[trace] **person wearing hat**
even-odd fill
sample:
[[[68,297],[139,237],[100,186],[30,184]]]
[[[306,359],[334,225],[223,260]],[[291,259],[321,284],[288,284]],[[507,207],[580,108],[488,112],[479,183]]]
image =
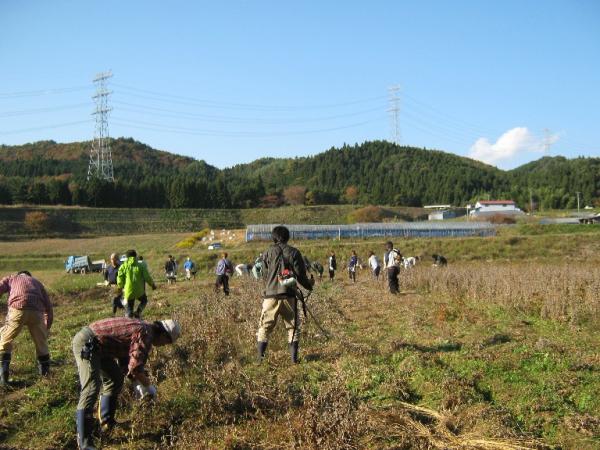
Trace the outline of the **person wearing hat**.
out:
[[[80,450],[93,450],[94,409],[100,393],[98,411],[102,432],[110,432],[114,426],[118,397],[122,388],[125,376],[137,384],[136,389],[142,397],[156,397],[156,388],[151,385],[145,367],[152,346],[161,346],[174,343],[181,335],[181,327],[176,320],[164,320],[151,323],[131,318],[120,317],[100,320],[82,328],[73,339],[72,346],[78,370],[81,389],[76,415],[78,445]]]
[[[0,386],[8,386],[9,378],[9,369],[14,339],[18,336],[24,325],[28,328],[35,346],[38,362],[39,375],[46,377],[49,373],[50,359],[48,345],[48,334],[53,321],[53,308],[43,284],[35,278],[27,271],[22,271],[14,275],[10,275],[0,280],[0,296],[8,292],[8,312],[5,319],[5,325],[0,330]]]

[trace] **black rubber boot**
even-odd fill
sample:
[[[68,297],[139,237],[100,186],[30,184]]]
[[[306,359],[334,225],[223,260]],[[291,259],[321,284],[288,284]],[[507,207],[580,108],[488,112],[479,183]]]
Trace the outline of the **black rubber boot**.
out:
[[[50,360],[50,356],[48,355],[41,355],[43,356],[38,356],[38,371],[40,376],[45,377],[49,375]]]
[[[9,386],[9,369],[11,357],[11,353],[2,353],[0,356],[0,386]]]
[[[289,344],[291,359],[294,364],[298,363],[298,359],[299,343],[298,341],[295,341]]]
[[[93,415],[91,411],[81,410],[77,410],[76,414],[77,432],[77,436],[78,448],[81,450],[95,450],[95,447],[93,445],[93,432],[94,420]]]
[[[110,433],[114,427],[116,423],[115,419],[115,415],[117,407],[117,396],[101,395],[99,403],[99,417],[100,421],[101,429],[103,433]]]
[[[258,361],[258,362],[262,362],[262,361],[264,358],[265,353],[267,346],[267,344],[269,343],[260,341],[257,343]]]

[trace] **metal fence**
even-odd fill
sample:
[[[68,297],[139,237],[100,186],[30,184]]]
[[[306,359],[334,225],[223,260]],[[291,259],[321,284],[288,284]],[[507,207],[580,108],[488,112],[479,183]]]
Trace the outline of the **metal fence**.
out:
[[[493,236],[497,232],[492,224],[485,222],[449,222],[445,223],[433,222],[403,222],[401,223],[363,223],[348,225],[286,225],[290,231],[291,239],[331,239],[354,238],[387,237],[454,237],[477,236]],[[257,240],[271,240],[271,230],[278,224],[261,224],[257,225],[248,225],[246,231],[246,241]]]

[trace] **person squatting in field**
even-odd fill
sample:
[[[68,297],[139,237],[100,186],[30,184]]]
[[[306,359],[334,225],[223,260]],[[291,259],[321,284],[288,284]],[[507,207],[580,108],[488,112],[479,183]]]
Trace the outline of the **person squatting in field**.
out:
[[[146,283],[151,286],[154,291],[157,287],[144,264],[138,263],[136,250],[128,250],[126,253],[127,260],[120,266],[117,277],[117,287],[122,290],[123,299],[126,303],[126,316],[130,318],[135,317],[139,319],[148,301],[145,289]],[[134,308],[136,299],[140,301],[136,311],[134,313]]]
[[[276,226],[272,231],[273,244],[264,255],[265,287],[263,298],[262,308],[257,335],[257,348],[259,361],[263,360],[267,346],[269,337],[275,327],[280,316],[283,320],[288,333],[288,341],[292,362],[297,363],[298,359],[300,328],[297,293],[298,284],[311,292],[314,284],[314,279],[309,279],[301,252],[297,249],[288,245],[290,234],[288,229],[283,226]]]
[[[356,273],[358,266],[358,257],[355,250],[352,250],[352,252],[348,265],[349,278],[355,283],[356,281]]]
[[[78,370],[81,389],[76,413],[77,441],[80,450],[93,450],[93,433],[95,422],[93,414],[99,395],[98,415],[102,432],[108,434],[116,424],[115,417],[118,404],[118,398],[123,385],[125,376],[136,383],[136,390],[140,398],[155,398],[157,389],[151,385],[145,367],[152,346],[161,346],[174,343],[180,337],[181,331],[179,323],[173,320],[166,320],[150,323],[135,319],[121,317],[100,320],[82,328],[73,338],[72,347]]]
[[[229,289],[229,276],[233,271],[233,266],[228,258],[228,254],[225,252],[221,254],[221,258],[218,262],[215,271],[216,275],[215,288],[215,292],[217,292],[222,285],[225,296],[228,296],[230,292]]]
[[[5,324],[0,331],[0,386],[7,386],[9,382],[9,369],[12,353],[13,340],[18,336],[23,326],[27,326],[35,346],[38,363],[38,369],[40,376],[47,376],[49,372],[50,358],[47,340],[49,331],[53,322],[53,308],[43,284],[35,278],[27,271],[22,271],[14,275],[10,275],[0,280],[0,295],[8,293],[7,303],[8,307],[8,312],[5,319]]]
[[[399,294],[399,282],[398,277],[402,260],[402,256],[399,250],[395,249],[392,242],[388,241],[385,245],[386,250],[384,256],[384,267],[387,273],[388,283],[390,293],[395,294]]]

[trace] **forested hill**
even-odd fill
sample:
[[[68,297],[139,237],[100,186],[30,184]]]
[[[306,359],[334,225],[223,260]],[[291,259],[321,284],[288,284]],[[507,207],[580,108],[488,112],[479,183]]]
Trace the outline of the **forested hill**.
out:
[[[528,206],[531,188],[535,202],[546,208],[572,207],[576,204],[575,192],[580,191],[585,204],[600,201],[600,158],[543,158],[510,171],[503,171],[474,160],[439,151],[399,146],[383,141],[375,141],[332,149],[314,156],[290,159],[267,158],[221,170],[197,160],[157,150],[131,139],[114,139],[112,145],[116,184],[85,180],[90,142],[62,144],[46,141],[18,146],[0,146],[0,203],[77,204],[95,206],[150,207],[204,207],[213,208],[275,206],[285,203],[299,204],[363,203],[414,206],[439,203],[461,205],[482,198],[512,198],[522,206]]]

